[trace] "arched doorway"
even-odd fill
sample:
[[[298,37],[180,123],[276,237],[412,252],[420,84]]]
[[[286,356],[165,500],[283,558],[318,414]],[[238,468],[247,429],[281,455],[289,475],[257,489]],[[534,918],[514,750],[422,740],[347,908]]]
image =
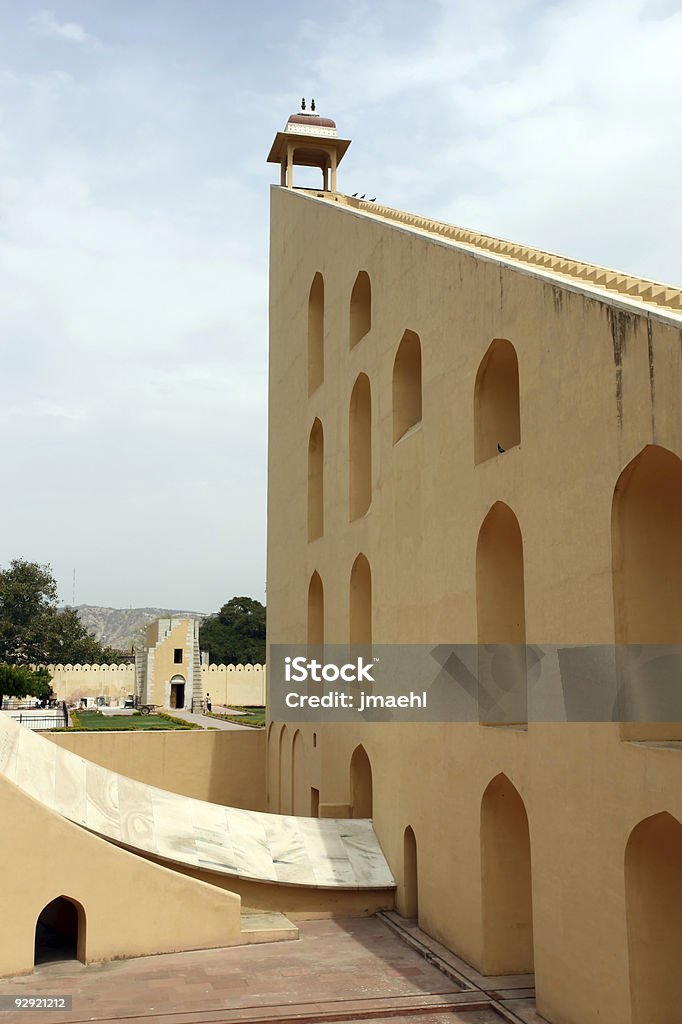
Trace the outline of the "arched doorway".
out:
[[[85,914],[81,905],[68,897],[60,896],[48,903],[41,912],[36,923],[34,960],[36,966],[45,963],[77,959],[85,963]]]
[[[407,826],[404,833],[403,846],[403,883],[402,906],[401,912],[404,917],[412,919],[418,919],[418,868],[416,838],[412,826]]]
[[[363,746],[359,745],[353,752],[350,765],[350,784],[351,818],[372,818],[373,812],[373,789],[371,765],[367,754]]]
[[[183,709],[185,706],[185,680],[183,676],[179,675],[175,675],[170,679],[169,707],[172,709]]]
[[[676,1018],[682,1003],[682,918],[679,911],[682,906],[682,824],[668,812],[662,812],[640,822],[632,831],[625,852],[625,889],[632,1006],[632,1024],[669,1024]]]
[[[490,782],[482,798],[480,831],[481,853],[483,933],[483,973],[488,975],[531,972],[533,968],[533,935],[532,912],[531,857],[528,819],[522,798],[506,775],[500,773]]]

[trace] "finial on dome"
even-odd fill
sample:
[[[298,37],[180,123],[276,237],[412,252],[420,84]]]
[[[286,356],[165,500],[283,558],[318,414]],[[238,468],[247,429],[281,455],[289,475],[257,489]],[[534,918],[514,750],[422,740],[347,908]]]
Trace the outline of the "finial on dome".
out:
[[[314,111],[316,110],[315,101],[313,97],[311,104],[311,111],[315,112]]]
[[[301,110],[305,111],[306,109],[306,104],[305,97],[302,98],[301,106]]]

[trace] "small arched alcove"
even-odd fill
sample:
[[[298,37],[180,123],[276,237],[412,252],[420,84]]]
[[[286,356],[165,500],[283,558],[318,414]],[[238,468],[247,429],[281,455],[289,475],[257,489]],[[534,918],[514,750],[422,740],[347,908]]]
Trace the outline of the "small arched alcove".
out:
[[[308,615],[307,644],[312,645],[322,645],[324,641],[324,590],[322,581],[318,572],[314,571],[309,582],[308,595]]]
[[[349,595],[349,606],[350,644],[372,644],[372,583],[371,570],[367,559],[363,554],[359,554],[355,560],[351,569]]]
[[[397,442],[413,427],[420,423],[422,418],[422,365],[420,340],[417,334],[410,330],[405,330],[394,360],[392,390],[393,412],[393,444]]]
[[[319,418],[315,418],[309,435],[308,456],[308,540],[312,541],[322,536],[324,529],[324,439],[322,425]]]
[[[324,282],[322,274],[318,272],[314,277],[309,294],[308,309],[308,391],[311,395],[322,383],[324,378]]]
[[[528,819],[522,798],[506,775],[500,773],[488,785],[482,797],[480,829],[482,888],[483,973],[488,975],[531,972],[533,968],[533,945],[531,855]]]
[[[495,339],[490,345],[479,366],[476,378],[474,397],[474,418],[475,464],[479,463],[499,454],[498,444],[502,449],[507,450],[520,444],[519,372],[517,355],[514,346],[507,339]]]
[[[612,505],[612,578],[615,636],[617,645],[679,645],[682,641],[682,495],[682,460],[669,449],[649,444],[623,470],[615,486]],[[634,648],[621,648],[622,667],[621,694],[625,723],[622,730],[625,739],[682,740],[682,721],[680,693],[676,678],[679,674],[678,659],[672,649],[666,657],[650,658],[644,650],[637,666],[633,664]]]
[[[362,270],[358,274],[352,290],[350,305],[350,325],[349,340],[351,349],[371,330],[371,285],[369,276],[366,271]]]
[[[682,1005],[682,915],[682,824],[666,811],[641,821],[631,832],[625,851],[625,891],[632,1008],[632,1024],[671,1024]]]
[[[366,374],[362,373],[357,376],[351,395],[349,413],[349,517],[351,521],[361,517],[368,511],[371,502],[372,476],[371,391],[369,379]]]
[[[525,646],[525,611],[523,545],[519,523],[513,511],[504,503],[496,502],[489,511],[479,531],[476,555],[476,596],[479,655],[479,705],[481,721],[491,724],[498,723],[510,724],[527,722],[527,695]]]
[[[350,802],[351,818],[372,818],[373,812],[373,792],[372,771],[370,762],[364,746],[360,745],[353,751],[350,764]]]
[[[35,953],[34,958],[36,966],[50,962],[77,959],[85,963],[86,920],[85,912],[81,904],[72,898],[62,895],[53,900],[44,907],[37,919],[35,937]]]
[[[411,826],[407,826],[404,832],[403,841],[403,890],[401,896],[399,910],[405,918],[418,919],[418,910],[419,906],[418,895],[418,870],[417,847],[415,835]]]

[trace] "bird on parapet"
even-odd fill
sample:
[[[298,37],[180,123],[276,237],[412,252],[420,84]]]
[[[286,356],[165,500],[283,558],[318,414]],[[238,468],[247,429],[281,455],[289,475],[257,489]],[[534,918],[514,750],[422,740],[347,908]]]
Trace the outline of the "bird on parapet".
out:
[[[358,197],[358,193],[357,192],[352,195],[353,198]]]
[[[362,199],[360,200],[364,200],[366,195],[367,194],[363,194],[360,198]]]
[[[370,198],[369,202],[374,202],[376,201],[376,197],[375,197],[371,199]]]
[[[497,445],[498,454],[499,453],[503,453],[506,451],[505,450],[498,442]]]

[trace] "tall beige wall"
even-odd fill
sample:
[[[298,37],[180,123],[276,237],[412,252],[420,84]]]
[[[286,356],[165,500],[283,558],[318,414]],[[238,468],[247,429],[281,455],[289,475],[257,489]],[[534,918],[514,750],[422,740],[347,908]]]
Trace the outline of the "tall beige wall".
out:
[[[487,546],[477,567],[478,533],[494,504],[504,503],[518,522],[522,558],[509,548],[510,526],[499,540],[514,571],[513,605],[490,606],[485,628],[497,618],[516,630],[522,620],[528,643],[610,643],[614,641],[612,501],[622,469],[648,444],[682,455],[682,325],[654,309],[617,304],[612,297],[471,251],[290,191],[272,189],[268,601],[268,643],[306,642],[310,578],[317,571],[323,588],[325,641],[347,642],[352,629],[351,567],[363,553],[371,570],[371,632],[375,643],[477,643]],[[273,724],[268,735],[268,792],[271,809],[286,811],[319,791],[319,814],[353,808],[349,768],[354,749],[362,742],[372,764],[374,825],[399,884],[399,905],[410,888],[403,878],[404,832],[410,825],[416,838],[419,917],[422,927],[483,970],[521,969],[493,921],[504,921],[521,871],[498,874],[493,888],[484,870],[485,851],[509,840],[520,851],[521,820],[490,805],[482,828],[482,801],[488,787],[502,772],[516,790],[528,820],[534,957],[540,1013],[557,1024],[652,1024],[635,1015],[631,971],[648,939],[635,925],[623,867],[628,837],[638,822],[663,810],[682,822],[679,745],[632,744],[616,725],[535,725],[514,729],[469,724],[321,726]],[[480,365],[496,338],[511,342],[518,360],[520,445],[501,436],[505,454],[476,462],[475,391]],[[351,521],[349,511],[349,413],[353,386],[362,373],[371,386],[372,496],[368,514]],[[394,359],[406,330],[418,336],[421,348],[421,417],[396,442]],[[308,395],[307,346],[309,290],[317,273],[324,279],[324,381]],[[308,541],[308,438],[316,418],[324,431],[323,535]],[[371,329],[356,345],[349,343],[351,290],[361,268],[371,279]],[[514,421],[506,407],[499,428]]]
[[[46,738],[80,756],[111,770],[148,784],[183,795],[229,806],[265,811],[265,734],[263,730],[233,731],[193,731],[141,732],[44,733]]]
[[[0,851],[0,877],[13,880],[11,886],[3,885],[2,900],[3,920],[12,924],[0,929],[0,975],[26,974],[33,969],[36,922],[44,907],[59,896],[66,896],[81,906],[85,922],[81,956],[88,963],[141,955],[233,945],[240,943],[240,897],[144,860],[93,835],[44,808],[4,779],[0,779],[0,819],[5,823]]]

